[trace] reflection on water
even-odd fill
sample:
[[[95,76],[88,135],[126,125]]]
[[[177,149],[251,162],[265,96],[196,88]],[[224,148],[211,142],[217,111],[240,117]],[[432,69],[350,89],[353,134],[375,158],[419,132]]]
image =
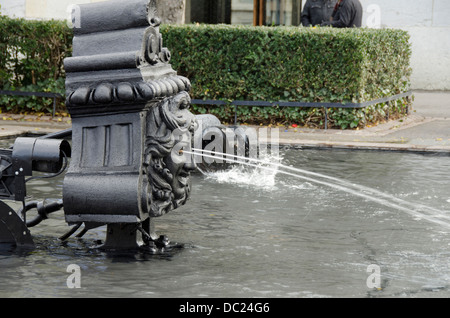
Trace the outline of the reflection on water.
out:
[[[100,297],[116,296],[123,297],[450,297],[450,272],[448,264],[450,253],[450,228],[332,187],[280,174],[269,176],[260,171],[257,175],[252,169],[234,168],[232,172],[193,175],[192,197],[188,204],[157,220],[157,231],[185,247],[154,255],[144,252],[133,254],[108,254],[91,247],[105,238],[105,228],[92,229],[81,239],[72,238],[62,244],[57,238],[68,230],[62,211],[52,214],[50,218],[31,230],[37,245],[36,250],[19,253],[3,250],[0,254],[0,297]],[[308,150],[288,149],[282,152],[283,164],[338,178],[434,209],[444,216],[450,216],[450,157],[383,152]],[[37,180],[27,185],[30,199],[61,198],[63,176],[53,180]],[[66,282],[69,275],[66,267],[75,263],[81,267],[81,289],[68,289]],[[369,265],[377,265],[380,270],[380,288],[369,288]]]

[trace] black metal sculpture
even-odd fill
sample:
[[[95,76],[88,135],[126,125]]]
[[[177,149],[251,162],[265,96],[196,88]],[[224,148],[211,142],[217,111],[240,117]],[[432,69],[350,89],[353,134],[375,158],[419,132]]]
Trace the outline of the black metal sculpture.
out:
[[[23,208],[16,212],[4,202],[0,201],[0,243],[5,243],[19,246],[20,247],[34,247],[34,242],[28,228],[36,225],[46,218],[49,213],[57,211],[62,208],[62,201],[52,202],[48,204],[44,204],[44,202],[26,202],[26,183],[36,177],[33,177],[33,171],[52,173],[44,177],[56,176],[60,174],[64,171],[67,164],[67,159],[71,154],[70,144],[64,140],[57,140],[50,138],[17,138],[12,149],[0,149],[0,199],[18,201],[23,203]],[[31,220],[26,220],[26,210],[32,207],[38,209],[38,216]]]
[[[182,160],[180,149],[190,147],[192,135],[196,127],[196,117],[190,113],[189,80],[177,74],[170,66],[170,51],[163,47],[154,0],[112,1],[80,5],[74,17],[73,56],[64,61],[66,73],[66,105],[72,119],[72,149],[61,139],[37,138],[16,141],[12,150],[2,150],[0,158],[0,195],[24,202],[21,216],[0,202],[0,242],[14,242],[18,245],[24,244],[33,245],[27,227],[25,215],[28,208],[38,206],[25,203],[25,182],[15,174],[30,174],[34,168],[54,173],[60,169],[64,158],[71,156],[70,165],[64,178],[63,201],[44,208],[41,203],[38,223],[49,213],[63,206],[66,222],[73,228],[61,239],[67,239],[84,224],[84,228],[77,236],[81,236],[89,229],[107,225],[106,241],[101,247],[106,249],[131,248],[165,248],[169,243],[166,237],[154,235],[153,218],[161,216],[185,204],[190,194],[189,174],[195,167],[193,161]],[[58,151],[48,158],[33,159],[33,149],[41,155],[51,143]],[[20,240],[15,235],[26,232],[27,239]],[[7,216],[16,213],[15,221],[9,221]],[[17,165],[17,156],[21,163]]]

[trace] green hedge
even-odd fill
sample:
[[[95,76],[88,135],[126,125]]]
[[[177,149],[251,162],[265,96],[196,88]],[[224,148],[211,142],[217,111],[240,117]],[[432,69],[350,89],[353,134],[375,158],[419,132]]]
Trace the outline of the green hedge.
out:
[[[172,53],[172,65],[179,74],[188,77],[192,83],[192,97],[196,99],[287,101],[322,102],[363,102],[407,91],[409,87],[410,67],[409,63],[411,52],[408,33],[400,30],[347,29],[289,27],[258,27],[227,25],[161,25],[164,43]],[[72,31],[64,21],[36,21],[10,18],[0,15],[0,87],[4,90],[16,90],[64,93],[64,78],[63,59],[71,55]],[[324,118],[323,109],[263,107],[238,107],[238,122],[253,124],[295,124],[322,127]],[[391,117],[402,115],[408,105],[408,101],[401,100],[385,105],[378,105],[362,109],[329,109],[328,114],[329,127],[351,128],[362,127],[384,119],[388,112]],[[53,100],[33,97],[0,96],[0,110],[11,112],[51,112]],[[194,113],[214,113],[224,122],[232,122],[234,118],[234,107],[193,105]],[[59,107],[64,110],[64,101],[60,101]]]
[[[63,59],[71,54],[72,32],[64,21],[39,21],[20,19],[14,19],[0,15],[0,90],[16,90],[36,92],[50,92],[64,94],[65,90],[64,84],[65,76],[63,65]],[[51,112],[53,107],[53,100],[48,98],[0,95],[0,106],[2,111],[13,112]],[[64,100],[59,100],[58,109],[64,110]]]
[[[292,27],[261,27],[218,25],[186,25],[182,26],[164,25],[161,29],[165,44],[172,53],[171,63],[179,73],[190,78],[193,88],[192,96],[201,99],[287,101],[322,102],[363,102],[405,92],[409,89],[410,65],[411,52],[408,33],[400,30],[383,29],[379,30],[367,29],[304,28]],[[296,123],[302,125],[323,127],[323,109],[293,108],[239,107],[239,121],[253,124],[266,123]],[[364,109],[329,109],[329,125],[342,128],[351,128],[362,127],[383,119],[388,111],[391,117],[403,114],[409,102],[405,100],[401,100],[385,105],[378,105]],[[214,113],[225,121],[232,122],[234,114],[234,107],[211,107],[196,105],[194,111]]]

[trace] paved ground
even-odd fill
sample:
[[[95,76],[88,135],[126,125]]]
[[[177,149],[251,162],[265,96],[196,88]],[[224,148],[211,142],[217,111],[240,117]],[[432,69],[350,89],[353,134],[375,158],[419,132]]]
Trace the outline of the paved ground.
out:
[[[436,92],[414,91],[415,98],[411,114],[403,120],[392,121],[372,127],[360,130],[310,129],[294,128],[280,130],[280,143],[302,147],[344,148],[407,151],[450,153],[450,92]],[[27,133],[35,133],[44,134],[70,128],[71,124],[70,118],[64,117],[40,117],[0,114],[0,138],[17,136]]]
[[[17,137],[26,134],[45,134],[60,131],[71,127],[71,122],[69,117],[61,117],[41,116],[41,117],[25,115],[0,114],[0,138]]]
[[[283,144],[290,144],[305,147],[323,147],[387,150],[450,153],[450,92],[433,92],[415,91],[415,97],[411,114],[405,119],[393,121],[376,126],[359,130],[339,130],[331,129],[327,130],[309,129],[291,129],[281,132],[279,141]]]

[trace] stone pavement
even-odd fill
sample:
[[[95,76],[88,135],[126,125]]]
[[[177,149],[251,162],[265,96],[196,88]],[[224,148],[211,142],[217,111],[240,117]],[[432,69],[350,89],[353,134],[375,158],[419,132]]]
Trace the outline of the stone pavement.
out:
[[[0,113],[0,139],[5,138],[12,138],[28,134],[46,134],[60,131],[71,127],[71,121],[69,117],[64,117],[40,116],[26,115],[4,114]]]
[[[320,148],[362,149],[424,152],[434,152],[450,154],[450,92],[438,92],[414,91],[414,101],[410,115],[404,119],[392,121],[375,126],[359,130],[313,129],[292,128],[280,131],[280,144],[287,144],[307,148]]]
[[[318,129],[292,128],[286,129],[280,128],[280,145],[290,145],[305,148],[329,148],[352,149],[387,150],[398,151],[431,152],[450,154],[450,92],[440,92],[414,91],[415,98],[410,115],[402,120],[396,120],[359,130]],[[59,131],[71,127],[70,117],[43,117],[0,114],[0,138],[15,137],[28,133],[37,134],[44,134]]]

